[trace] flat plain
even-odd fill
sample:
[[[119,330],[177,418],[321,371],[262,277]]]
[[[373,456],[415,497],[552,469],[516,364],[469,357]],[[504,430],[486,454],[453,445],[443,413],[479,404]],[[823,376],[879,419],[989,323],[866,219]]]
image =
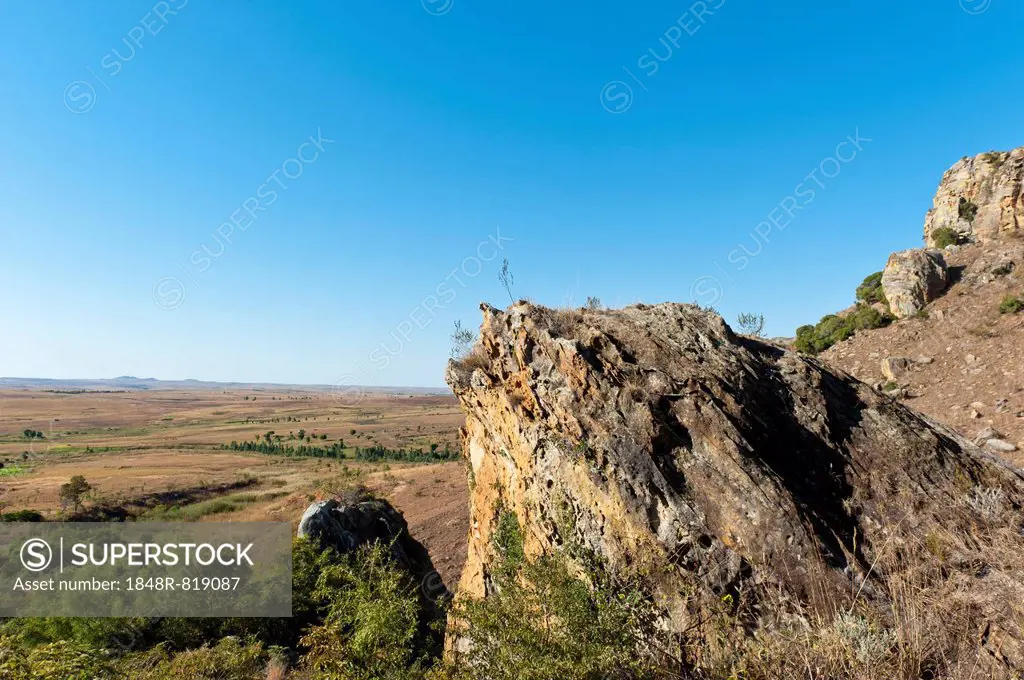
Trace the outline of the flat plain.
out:
[[[468,520],[466,476],[462,462],[415,464],[396,461],[368,462],[354,459],[356,448],[456,450],[463,417],[453,396],[414,394],[367,394],[358,399],[338,398],[328,390],[283,387],[279,389],[156,389],[150,390],[0,389],[0,502],[1,511],[34,510],[53,520],[63,517],[60,485],[81,474],[92,487],[84,506],[123,506],[144,509],[138,519],[197,521],[283,521],[295,524],[312,501],[343,494],[358,485],[392,502],[405,515],[413,535],[426,544],[446,582],[456,580],[465,557]],[[271,442],[283,447],[344,445],[344,459],[224,450],[231,441]]]

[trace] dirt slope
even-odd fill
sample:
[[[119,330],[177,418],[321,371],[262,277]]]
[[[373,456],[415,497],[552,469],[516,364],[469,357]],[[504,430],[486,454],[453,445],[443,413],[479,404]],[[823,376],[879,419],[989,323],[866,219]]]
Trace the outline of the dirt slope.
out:
[[[999,452],[1006,459],[1017,464],[1024,464],[1024,313],[1000,314],[999,303],[1007,294],[1024,295],[1024,240],[1008,239],[1002,242],[962,246],[945,254],[954,281],[950,288],[918,317],[900,320],[885,328],[863,331],[823,352],[820,358],[871,384],[886,384],[890,379],[882,375],[882,361],[889,357],[912,359],[910,371],[897,379],[907,390],[903,399],[909,406],[953,427],[972,440],[985,428],[993,428],[1001,438],[1019,447],[1017,452]]]

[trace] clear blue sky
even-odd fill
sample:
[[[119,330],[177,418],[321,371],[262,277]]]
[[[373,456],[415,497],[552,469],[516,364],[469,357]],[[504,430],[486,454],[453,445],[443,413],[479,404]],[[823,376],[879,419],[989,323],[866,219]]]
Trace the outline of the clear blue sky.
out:
[[[870,6],[853,1],[773,3],[754,1],[487,3],[452,0],[276,3],[211,0],[81,3],[42,0],[5,4],[0,29],[0,149],[6,165],[0,191],[0,311],[0,375],[43,377],[153,376],[157,378],[441,386],[450,329],[457,318],[476,329],[479,302],[508,303],[496,277],[502,255],[511,261],[516,295],[556,306],[596,296],[609,305],[670,300],[712,302],[730,320],[744,310],[764,312],[770,334],[781,335],[851,303],[853,288],[894,250],[919,245],[924,215],[943,171],[961,156],[1024,145],[1023,58],[1010,29],[1024,21],[1024,5],[1014,0],[940,0]],[[740,244],[757,253],[756,229],[771,216],[786,229],[771,228],[759,255],[744,261]],[[503,250],[489,263],[472,259],[499,227]],[[855,131],[872,140],[839,150],[849,162],[821,162]],[[791,221],[778,208],[803,182],[804,193]]]

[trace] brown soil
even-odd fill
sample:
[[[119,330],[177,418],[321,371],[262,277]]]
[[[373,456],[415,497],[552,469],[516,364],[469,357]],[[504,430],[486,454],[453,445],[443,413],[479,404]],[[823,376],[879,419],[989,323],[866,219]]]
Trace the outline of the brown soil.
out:
[[[942,297],[930,304],[919,317],[900,320],[886,328],[864,331],[822,353],[821,358],[867,382],[880,385],[887,382],[880,367],[886,357],[900,357],[914,360],[910,372],[898,380],[906,389],[906,404],[956,429],[972,440],[985,427],[993,427],[1005,440],[1018,446],[1018,452],[999,454],[1012,462],[1024,465],[1024,313],[1000,314],[998,305],[1007,294],[1024,295],[1024,245],[1017,239],[1000,245],[968,246],[945,256],[956,280]],[[997,271],[1007,260],[1016,263],[1012,272]]]

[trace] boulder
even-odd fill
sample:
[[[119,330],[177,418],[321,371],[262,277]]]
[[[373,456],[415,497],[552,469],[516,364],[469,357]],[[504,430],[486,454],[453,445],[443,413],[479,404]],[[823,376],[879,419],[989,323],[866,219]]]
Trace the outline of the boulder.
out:
[[[949,281],[946,263],[941,253],[935,250],[912,249],[895,253],[890,256],[882,277],[882,286],[892,314],[898,318],[903,318],[915,315],[936,298],[946,289]]]
[[[410,535],[406,521],[400,513],[384,500],[369,500],[346,504],[334,499],[315,502],[309,506],[303,514],[298,527],[298,535],[318,541],[323,546],[333,548],[343,555],[362,546],[377,542],[387,545],[396,563],[409,572],[420,582],[434,572],[432,561],[425,547]]]
[[[1011,453],[1017,451],[1017,446],[1004,440],[994,438],[989,440],[984,444],[991,450],[1001,453]]]
[[[933,207],[927,214],[924,227],[925,242],[929,246],[935,246],[934,235],[937,229],[950,228],[962,238],[984,243],[992,241],[1004,235],[1021,233],[1024,222],[1024,203],[1021,196],[1021,188],[1024,181],[1024,147],[1007,152],[988,152],[972,158],[965,157],[953,165],[943,176],[933,202]]]
[[[912,363],[909,359],[898,357],[888,357],[881,362],[881,370],[884,377],[889,381],[898,382],[910,371]]]
[[[687,304],[634,305],[620,310],[552,310],[521,301],[503,311],[484,305],[481,333],[471,361],[450,361],[445,375],[467,416],[460,436],[471,475],[469,552],[459,597],[486,597],[495,592],[494,574],[501,562],[494,539],[512,517],[519,525],[527,558],[557,552],[583,572],[600,570],[643,591],[657,607],[659,629],[686,639],[697,631],[741,626],[757,636],[788,625],[807,626],[865,606],[884,616],[913,606],[916,626],[943,627],[969,609],[969,632],[979,649],[960,651],[959,667],[1024,664],[1024,565],[1014,556],[1024,554],[1019,511],[1024,505],[1024,474],[946,428],[815,359],[751,338],[737,336],[717,313]],[[927,605],[892,601],[894,597],[920,596],[897,588],[925,565],[939,580]],[[1000,539],[956,542],[956,557],[937,558],[922,541],[924,536],[989,536]],[[978,494],[997,499],[1008,514],[993,513],[974,500]]]

